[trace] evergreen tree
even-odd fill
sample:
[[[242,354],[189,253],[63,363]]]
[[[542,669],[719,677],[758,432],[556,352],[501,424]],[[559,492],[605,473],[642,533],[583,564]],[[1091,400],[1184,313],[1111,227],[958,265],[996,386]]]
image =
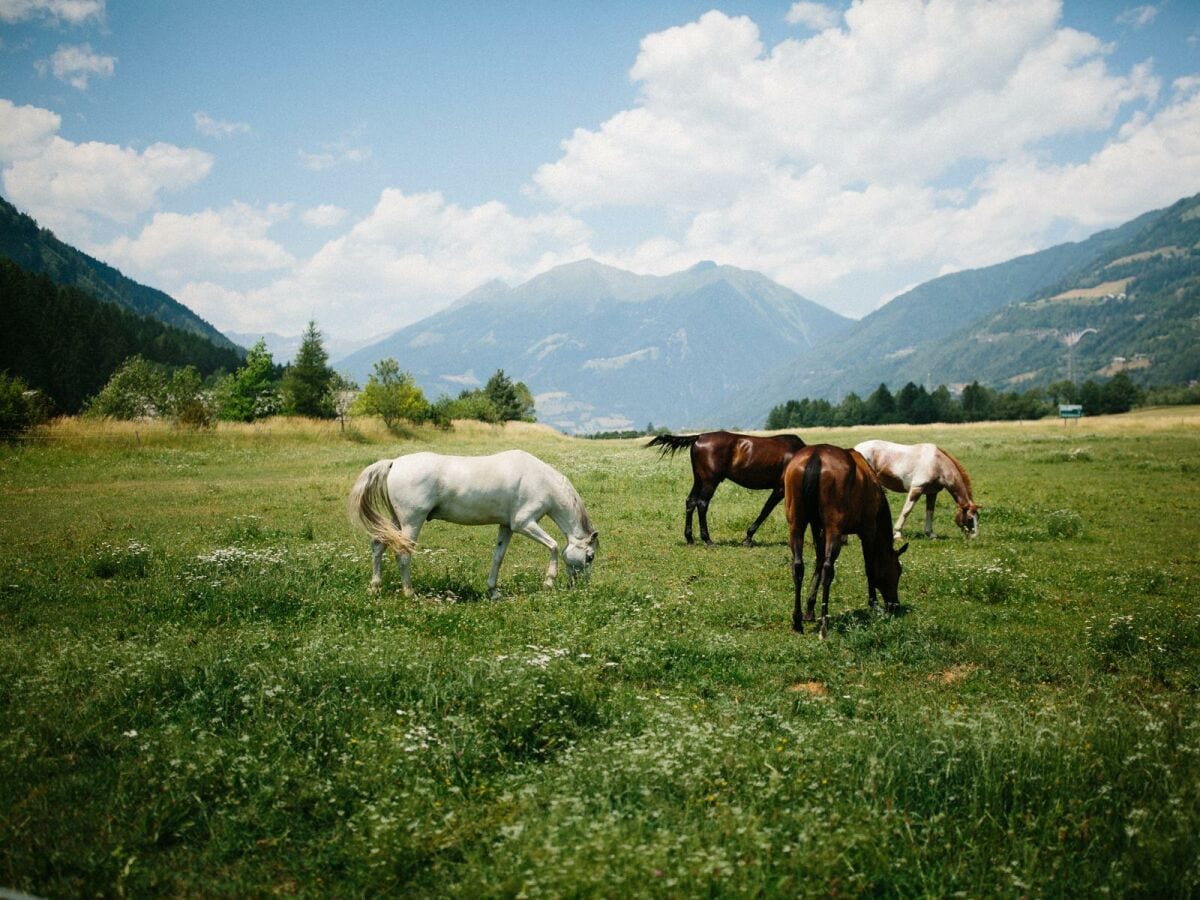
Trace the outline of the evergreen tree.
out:
[[[502,369],[498,369],[489,380],[483,389],[483,393],[494,406],[501,421],[536,421],[534,401],[528,388],[523,382],[514,382],[506,376]]]
[[[879,424],[893,421],[895,412],[895,399],[885,383],[881,383],[866,400],[864,406],[864,424]]]
[[[980,421],[988,418],[991,414],[992,400],[992,392],[976,380],[964,388],[961,401],[964,418],[968,421]]]
[[[282,380],[283,408],[288,414],[327,419],[334,417],[333,399],[331,388],[334,373],[328,366],[328,355],[322,344],[321,335],[314,322],[310,320],[303,336],[301,345],[292,363],[287,369]]]

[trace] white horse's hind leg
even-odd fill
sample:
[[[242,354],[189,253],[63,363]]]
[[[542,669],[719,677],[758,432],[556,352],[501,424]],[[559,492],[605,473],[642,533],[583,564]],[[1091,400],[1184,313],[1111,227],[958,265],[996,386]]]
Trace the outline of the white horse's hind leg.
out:
[[[915,486],[910,489],[900,514],[894,526],[894,539],[900,539],[902,534],[902,530],[904,523],[914,506],[917,499],[922,495],[922,488]]]
[[[490,599],[497,599],[501,596],[497,588],[499,570],[512,536],[512,529],[505,525],[499,525],[497,541],[494,551],[492,564],[487,583]]]
[[[532,522],[519,529],[521,533],[546,546],[549,552],[549,561],[544,586],[553,588],[558,570],[558,544],[537,522]]]
[[[401,573],[402,583],[402,590],[405,597],[414,597],[414,592],[411,582],[411,554],[407,553],[397,552],[396,557],[397,563]],[[422,519],[421,521],[411,522],[401,528],[402,533],[415,544],[424,523]]]
[[[381,571],[382,567],[382,560],[384,545],[378,539],[372,539],[371,543],[372,557],[372,575],[369,588],[372,593],[378,592],[380,588],[382,579]]]

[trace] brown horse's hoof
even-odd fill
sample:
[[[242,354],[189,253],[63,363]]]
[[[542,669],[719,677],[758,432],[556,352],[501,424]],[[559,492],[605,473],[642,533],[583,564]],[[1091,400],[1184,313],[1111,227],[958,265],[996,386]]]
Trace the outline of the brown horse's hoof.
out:
[[[793,620],[792,628],[795,633],[802,634],[804,633],[803,623],[799,621]]]
[[[803,620],[805,621],[812,622],[816,621],[815,614],[811,611],[809,611],[804,614]]]
[[[754,546],[753,538],[747,537],[741,542],[742,546],[746,547],[750,547]]]

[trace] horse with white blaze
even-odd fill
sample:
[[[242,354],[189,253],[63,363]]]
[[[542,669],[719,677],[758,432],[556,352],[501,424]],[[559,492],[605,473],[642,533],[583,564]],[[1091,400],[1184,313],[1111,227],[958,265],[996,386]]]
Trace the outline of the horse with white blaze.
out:
[[[593,562],[600,537],[590,520],[580,495],[565,476],[532,454],[514,449],[487,456],[467,457],[421,452],[376,462],[362,471],[349,496],[350,519],[372,536],[372,590],[379,589],[384,548],[394,551],[401,571],[404,595],[413,596],[409,563],[423,525],[428,519],[438,519],[462,525],[498,525],[498,535],[488,582],[489,597],[496,598],[499,569],[513,533],[524,534],[549,549],[549,563],[544,584],[553,587],[558,571],[558,542],[538,524],[547,515],[568,538],[563,554],[571,582]]]

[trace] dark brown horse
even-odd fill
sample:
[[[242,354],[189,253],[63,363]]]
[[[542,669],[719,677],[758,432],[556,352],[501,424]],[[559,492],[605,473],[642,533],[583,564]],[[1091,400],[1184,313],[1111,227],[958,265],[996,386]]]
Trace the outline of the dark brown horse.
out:
[[[902,569],[899,559],[909,545],[893,549],[890,512],[883,489],[873,469],[857,451],[822,444],[804,448],[793,456],[784,474],[785,505],[792,554],[794,594],[793,629],[803,633],[803,621],[813,621],[817,585],[823,585],[820,633],[822,640],[827,636],[829,592],[838,556],[849,535],[858,534],[862,546],[871,608],[876,605],[876,589],[882,592],[886,611],[893,612],[898,608],[898,584]],[[805,527],[811,527],[816,554],[816,566],[803,617],[801,599],[804,574],[803,553]]]
[[[782,435],[762,437],[739,434],[725,431],[717,431],[691,435],[661,435],[648,442],[647,447],[661,446],[661,455],[673,454],[681,448],[689,447],[694,480],[685,505],[685,541],[693,544],[692,513],[698,510],[701,538],[706,545],[712,545],[707,523],[708,505],[718,485],[727,479],[744,488],[772,491],[760,514],[747,531],[744,542],[748,546],[752,544],[754,534],[784,496],[782,475],[791,457],[806,444],[796,435]]]

